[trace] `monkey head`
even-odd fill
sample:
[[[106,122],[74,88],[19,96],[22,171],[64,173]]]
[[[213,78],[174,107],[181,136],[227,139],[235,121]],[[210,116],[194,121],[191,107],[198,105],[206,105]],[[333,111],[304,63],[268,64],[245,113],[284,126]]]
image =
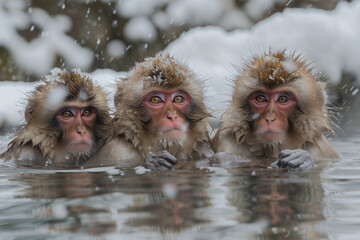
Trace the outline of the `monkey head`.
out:
[[[296,147],[301,148],[301,145],[307,142],[315,143],[315,139],[330,129],[328,120],[326,114],[323,89],[325,84],[316,80],[310,69],[302,57],[293,53],[288,54],[286,51],[275,51],[271,51],[259,56],[255,56],[247,63],[235,80],[235,86],[231,105],[224,114],[223,119],[225,123],[221,129],[230,129],[236,137],[238,143],[249,142],[259,142],[263,145],[271,145],[288,144],[285,142],[292,134],[291,141],[292,147]]]
[[[58,69],[52,69],[52,74],[42,78],[43,83],[37,86],[34,91],[29,94],[28,99],[28,103],[25,112],[25,118],[26,122],[23,128],[15,135],[15,139],[9,144],[9,151],[21,150],[22,147],[26,145],[35,149],[39,149],[42,154],[44,159],[51,160],[58,159],[58,155],[64,155],[70,161],[87,159],[105,140],[106,134],[105,130],[110,121],[109,111],[106,96],[100,88],[94,85],[91,79],[83,73],[78,70],[67,71]]]
[[[116,108],[115,118],[116,126],[114,130],[117,135],[123,135],[127,139],[132,141],[136,147],[143,144],[153,148],[157,145],[170,145],[175,142],[185,148],[194,148],[192,147],[184,147],[184,145],[195,145],[196,149],[197,142],[208,141],[207,123],[206,119],[209,115],[204,104],[203,88],[200,82],[192,71],[186,66],[180,63],[167,54],[160,54],[151,58],[147,58],[142,62],[136,64],[134,68],[130,71],[129,76],[118,83],[118,88],[114,99]],[[143,146],[141,152],[146,153],[150,150]],[[152,142],[161,142],[161,144],[146,143],[151,139]],[[169,150],[166,146],[156,150]]]

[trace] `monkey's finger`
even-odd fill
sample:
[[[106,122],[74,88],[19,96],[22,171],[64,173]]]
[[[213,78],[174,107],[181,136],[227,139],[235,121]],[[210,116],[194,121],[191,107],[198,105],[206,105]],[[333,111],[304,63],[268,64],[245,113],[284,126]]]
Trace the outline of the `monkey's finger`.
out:
[[[174,156],[170,155],[172,157],[167,158],[168,163],[169,162],[173,165],[175,165],[177,162],[177,160]]]
[[[177,163],[177,159],[167,151],[162,151],[158,153],[158,157],[160,157],[164,159],[165,159],[172,164],[176,164]]]
[[[167,167],[165,168],[171,169],[172,168],[172,164],[165,159],[159,159],[158,162],[159,165],[162,166]]]
[[[298,167],[298,169],[303,170],[307,170],[313,168],[314,164],[312,161],[306,161],[306,162]]]
[[[288,163],[289,162],[282,160],[284,159],[279,159],[277,163],[278,167],[282,168],[286,168]]]
[[[306,160],[307,159],[312,159],[311,156],[306,150],[302,149],[291,149],[293,150],[288,149],[280,152],[279,157],[283,161],[287,161],[287,162],[298,159],[302,159],[302,158]]]
[[[304,163],[308,158],[307,159],[307,154],[304,154],[305,151],[297,151],[291,150],[291,154],[287,156],[280,159],[279,158],[279,162],[280,166],[285,168],[286,167],[295,168]]]
[[[304,164],[305,160],[304,162],[304,159],[294,159],[296,160],[292,160],[287,163],[287,166],[290,168],[296,168],[303,164]]]
[[[279,160],[278,160],[274,162],[269,166],[272,168],[279,168]]]
[[[280,161],[287,164],[292,161],[303,158],[302,155],[296,154],[297,153],[290,155],[284,157],[284,156],[278,160]]]
[[[295,153],[300,149],[292,149],[294,150],[290,149],[285,149],[287,150],[282,150],[279,155],[279,158],[284,158],[290,156],[295,154],[293,153]]]

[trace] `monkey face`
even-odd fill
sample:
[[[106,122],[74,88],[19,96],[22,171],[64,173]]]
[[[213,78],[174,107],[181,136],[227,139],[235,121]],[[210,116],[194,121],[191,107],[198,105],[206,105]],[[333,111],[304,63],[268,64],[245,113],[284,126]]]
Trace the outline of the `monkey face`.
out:
[[[56,116],[57,121],[63,132],[62,142],[66,147],[69,152],[73,152],[80,153],[89,151],[92,147],[93,143],[93,129],[95,124],[96,118],[96,110],[93,108],[83,103],[74,102],[70,102],[63,105],[57,113]]]
[[[160,138],[173,139],[178,139],[183,137],[186,133],[188,124],[184,115],[185,112],[190,102],[190,96],[186,92],[175,89],[171,90],[159,89],[153,89],[150,93],[146,94],[143,99],[143,103],[152,117],[151,130],[157,134]]]
[[[271,143],[275,143],[281,141],[284,137],[289,128],[289,124],[288,119],[296,105],[297,101],[295,94],[290,91],[286,89],[280,88],[275,89],[271,90],[264,89],[256,91],[249,96],[248,100],[252,109],[253,113],[253,119],[255,122],[255,133],[260,140]]]

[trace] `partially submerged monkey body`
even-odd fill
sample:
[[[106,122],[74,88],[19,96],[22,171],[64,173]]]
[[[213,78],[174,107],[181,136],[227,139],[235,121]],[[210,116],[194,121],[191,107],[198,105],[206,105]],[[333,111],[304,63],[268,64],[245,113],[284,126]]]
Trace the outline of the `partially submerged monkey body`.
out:
[[[305,61],[294,54],[287,54],[283,51],[270,52],[255,57],[249,61],[236,78],[232,100],[230,105],[221,118],[223,123],[214,137],[213,145],[216,152],[224,152],[241,155],[247,157],[255,156],[276,157],[285,149],[303,149],[309,152],[313,158],[340,158],[323,134],[331,129],[324,102],[323,88],[325,84],[316,80]]]
[[[161,54],[137,64],[130,72],[128,77],[119,81],[114,99],[116,109],[113,120],[110,119],[105,95],[89,78],[75,71],[64,71],[56,72],[44,79],[44,84],[38,86],[30,96],[25,115],[26,123],[11,142],[7,151],[0,156],[6,159],[25,159],[33,161],[39,160],[43,164],[73,164],[87,167],[107,165],[114,165],[122,167],[132,167],[143,165],[163,169],[169,169],[180,160],[196,160],[213,154],[212,145],[216,152],[224,152],[249,157],[255,156],[274,157],[290,154],[286,149],[304,149],[314,158],[338,158],[337,154],[324,136],[324,132],[331,130],[324,103],[323,83],[317,81],[306,64],[300,57],[293,54],[287,55],[283,52],[271,52],[255,57],[250,61],[236,79],[232,102],[222,117],[223,123],[216,134],[211,145],[208,129],[209,124],[207,118],[209,114],[204,104],[203,89],[195,74],[186,66],[180,63],[170,56]],[[68,151],[74,147],[72,142],[76,137],[70,137],[68,124],[70,116],[74,125],[76,121],[82,122],[75,132],[90,132],[87,142],[76,142],[76,151]],[[61,93],[61,102],[52,96]],[[97,116],[91,119],[84,110]],[[82,151],[87,145],[91,145],[88,151]]]
[[[89,159],[104,143],[107,136],[107,126],[110,121],[109,111],[106,96],[100,88],[94,85],[90,78],[78,70],[67,71],[58,69],[53,69],[51,75],[42,78],[43,84],[38,85],[33,92],[29,95],[25,113],[25,123],[21,129],[14,135],[14,139],[9,143],[7,151],[3,153],[0,157],[6,160],[14,160],[29,161],[40,165],[65,166],[78,166],[83,162]]]
[[[142,62],[136,64],[127,77],[117,83],[117,91],[114,98],[116,108],[111,129],[112,136],[98,155],[87,166],[92,166],[101,163],[107,164],[114,163],[119,166],[130,167],[141,165],[147,156],[151,156],[168,159],[162,154],[164,149],[178,160],[199,159],[201,155],[212,152],[208,130],[208,121],[206,117],[210,116],[204,104],[202,86],[194,73],[187,67],[168,55],[159,54],[155,57],[147,58]],[[160,164],[168,165],[168,161],[164,160]],[[159,156],[154,156],[153,153],[159,153]]]

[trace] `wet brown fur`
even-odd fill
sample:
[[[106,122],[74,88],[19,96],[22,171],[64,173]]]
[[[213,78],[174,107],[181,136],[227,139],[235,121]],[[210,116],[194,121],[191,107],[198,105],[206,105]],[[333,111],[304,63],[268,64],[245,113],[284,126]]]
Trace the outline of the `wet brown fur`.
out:
[[[60,143],[61,137],[61,130],[56,121],[55,117],[57,110],[54,106],[50,106],[47,102],[50,92],[56,87],[61,87],[66,89],[67,93],[65,101],[74,101],[87,102],[89,105],[97,110],[97,117],[95,129],[95,137],[97,146],[103,145],[107,136],[107,128],[110,122],[109,109],[108,109],[106,96],[100,88],[94,85],[91,79],[78,71],[72,70],[59,72],[54,75],[46,76],[41,79],[43,84],[37,86],[34,91],[29,94],[26,111],[31,117],[15,135],[13,140],[9,143],[7,151],[3,153],[0,157],[7,160],[12,159],[17,159],[23,147],[27,146],[32,148],[36,151],[40,151],[44,161],[56,159],[56,147]],[[86,92],[87,99],[80,99],[80,91]]]
[[[210,147],[210,141],[207,128],[209,123],[206,118],[210,115],[206,109],[202,93],[202,87],[199,81],[191,70],[186,66],[180,63],[167,54],[165,55],[160,54],[155,57],[146,59],[141,63],[137,63],[127,78],[123,79],[117,83],[117,92],[114,98],[116,108],[116,112],[113,121],[113,137],[123,139],[129,142],[140,152],[143,157],[151,151],[154,152],[163,150],[167,150],[176,157],[182,159],[201,155],[203,146]],[[159,88],[171,89],[175,88],[187,92],[191,98],[191,102],[185,114],[185,118],[189,121],[188,133],[190,141],[185,142],[183,146],[176,144],[162,145],[154,144],[155,138],[148,128],[153,120],[146,108],[142,103],[143,97],[149,89],[154,87]]]
[[[225,148],[224,143],[234,147],[233,153],[265,156],[272,157],[277,156],[280,150],[298,148],[309,149],[314,152],[313,157],[329,157],[338,156],[327,141],[323,134],[328,131],[332,131],[324,102],[324,97],[323,90],[325,83],[317,81],[311,72],[312,70],[301,56],[294,53],[286,54],[285,51],[270,51],[260,56],[254,56],[252,60],[246,64],[235,80],[235,85],[232,100],[230,105],[222,117],[223,124],[217,132],[212,143],[216,152]],[[273,89],[282,86],[286,86],[298,95],[297,102],[297,106],[292,115],[288,119],[290,127],[287,138],[284,142],[275,144],[262,143],[255,137],[253,126],[254,120],[252,119],[253,113],[248,102],[248,97],[255,91],[261,88]],[[293,67],[285,67],[290,63]]]

